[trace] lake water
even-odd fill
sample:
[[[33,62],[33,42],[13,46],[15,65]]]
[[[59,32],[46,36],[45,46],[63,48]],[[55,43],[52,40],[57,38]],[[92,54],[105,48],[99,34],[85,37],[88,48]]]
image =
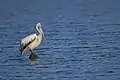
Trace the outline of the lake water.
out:
[[[120,80],[120,4],[120,0],[5,0],[0,2],[0,80]],[[28,59],[30,53],[25,54],[22,56],[18,56],[20,55],[19,48],[19,44],[21,39],[29,35],[29,34],[36,33],[36,31],[34,27],[37,22],[41,22],[42,26],[46,39],[42,41],[41,45],[34,51],[40,58],[33,61]]]

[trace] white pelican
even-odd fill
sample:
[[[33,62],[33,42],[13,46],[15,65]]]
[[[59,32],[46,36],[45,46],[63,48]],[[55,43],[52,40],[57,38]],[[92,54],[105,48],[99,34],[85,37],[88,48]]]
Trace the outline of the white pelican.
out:
[[[33,55],[33,50],[37,48],[40,44],[42,39],[43,36],[44,38],[44,34],[42,30],[41,25],[40,23],[37,23],[35,27],[39,34],[40,35],[32,34],[22,39],[20,43],[20,50],[21,54],[24,54],[26,52],[31,51],[31,55],[28,57],[31,58],[32,56],[36,56],[37,55]]]

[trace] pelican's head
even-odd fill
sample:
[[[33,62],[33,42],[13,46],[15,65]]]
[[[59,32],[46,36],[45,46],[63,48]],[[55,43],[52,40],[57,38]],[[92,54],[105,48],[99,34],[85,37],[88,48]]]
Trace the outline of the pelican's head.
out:
[[[35,27],[38,32],[40,33],[41,29],[42,31],[41,27],[41,23],[37,23]]]
[[[36,25],[36,29],[39,28],[41,28],[41,23],[37,23]]]
[[[45,40],[44,32],[43,34],[41,23],[37,23],[36,25],[36,29],[41,35],[42,33],[42,35],[44,38]]]

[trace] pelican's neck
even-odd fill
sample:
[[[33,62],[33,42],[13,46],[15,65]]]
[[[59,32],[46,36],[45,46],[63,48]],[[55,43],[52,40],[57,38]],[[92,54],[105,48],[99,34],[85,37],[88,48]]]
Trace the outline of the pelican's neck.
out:
[[[43,33],[42,28],[41,30],[40,26],[36,25],[36,29],[39,34],[37,35],[41,37]]]
[[[40,28],[39,32],[39,36],[41,36],[42,38],[43,32],[41,28]]]

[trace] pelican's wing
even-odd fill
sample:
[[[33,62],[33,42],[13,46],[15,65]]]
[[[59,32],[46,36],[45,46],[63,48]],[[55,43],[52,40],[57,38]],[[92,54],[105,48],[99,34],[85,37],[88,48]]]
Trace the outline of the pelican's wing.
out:
[[[20,43],[20,50],[22,53],[24,49],[31,43],[36,39],[37,35],[35,34],[31,34],[33,35],[30,35],[22,39]]]
[[[21,43],[26,44],[33,40],[36,36],[37,38],[37,35],[35,34],[31,34],[33,35],[30,35],[26,37],[21,40]]]

